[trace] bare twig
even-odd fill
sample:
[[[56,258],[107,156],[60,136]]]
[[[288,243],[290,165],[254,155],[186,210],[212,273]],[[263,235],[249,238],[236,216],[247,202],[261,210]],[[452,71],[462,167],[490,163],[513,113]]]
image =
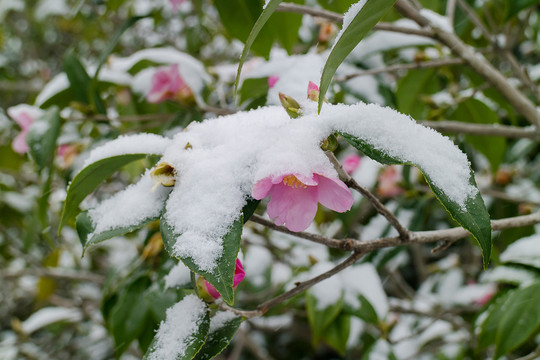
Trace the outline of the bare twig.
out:
[[[456,4],[456,0],[449,0],[447,1],[446,10],[446,16],[448,19],[450,24],[452,24],[454,23]]]
[[[362,194],[374,207],[381,215],[385,217],[388,221],[398,232],[402,241],[408,241],[410,237],[410,232],[402,225],[394,214],[380,202],[380,200],[367,189],[358,184],[347,172],[343,170],[342,166],[332,152],[327,151],[326,154],[336,169],[339,175],[348,186]]]
[[[532,126],[528,127],[521,127],[493,124],[475,124],[457,121],[422,121],[421,124],[429,127],[441,132],[446,132],[490,136],[499,136],[509,138],[517,138],[515,139],[524,138],[538,140],[540,136]]]
[[[0,275],[2,277],[5,279],[10,279],[17,278],[30,275],[42,277],[47,277],[65,280],[78,281],[87,281],[94,282],[100,284],[104,282],[104,278],[101,276],[92,273],[78,272],[66,269],[54,268],[34,268],[32,269],[25,269],[20,271],[12,272],[3,271]]]
[[[301,282],[296,284],[296,287],[273,298],[259,305],[256,310],[250,311],[245,311],[232,308],[222,303],[221,307],[243,317],[250,318],[264,315],[270,309],[290,299],[313,286],[322,281],[329,278],[352,265],[364,255],[362,252],[356,252],[341,263],[328,271],[307,281]]]
[[[334,79],[336,82],[340,82],[347,81],[353,78],[361,76],[372,75],[383,73],[389,73],[404,70],[432,68],[455,65],[459,65],[464,63],[464,60],[457,58],[452,58],[448,59],[439,59],[430,61],[400,64],[379,68],[371,69],[352,74],[339,78]]]
[[[446,31],[437,26],[425,17],[416,9],[407,2],[403,0],[398,0],[394,7],[406,17],[415,21],[421,26],[431,28],[434,32],[437,39],[451,50],[455,54],[467,62],[475,71],[489,82],[507,99],[510,104],[532,124],[538,128],[540,124],[540,114],[537,110],[535,105],[524,95],[512,86],[504,76],[486,60],[484,56],[466,44],[458,37],[454,34]]]

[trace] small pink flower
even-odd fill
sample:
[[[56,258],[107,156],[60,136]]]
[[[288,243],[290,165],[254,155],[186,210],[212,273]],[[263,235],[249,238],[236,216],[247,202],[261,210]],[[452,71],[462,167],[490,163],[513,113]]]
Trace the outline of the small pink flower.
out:
[[[177,12],[179,7],[185,0],[169,0],[170,5],[171,4],[173,11],[173,12]]]
[[[303,231],[311,224],[317,211],[317,204],[320,203],[324,206],[337,212],[349,211],[353,203],[353,198],[350,190],[339,178],[330,178],[314,173],[309,177],[299,174],[286,174],[276,177],[270,176],[258,181],[253,188],[252,196],[259,200],[270,195],[270,201],[267,207],[267,212],[277,225],[285,225],[290,231]]]
[[[389,166],[383,170],[379,176],[379,182],[377,190],[378,194],[383,197],[393,197],[402,194],[405,190],[398,185],[402,178],[401,174],[395,166]]]
[[[234,277],[233,282],[233,288],[235,288],[241,283],[245,276],[245,272],[242,264],[240,260],[238,258],[236,261],[236,265]],[[215,299],[219,298],[221,296],[217,290],[209,283],[205,280],[204,283],[205,283],[206,291]]]
[[[268,79],[268,84],[269,88],[273,88],[275,85],[279,80],[279,76],[270,76]]]
[[[349,175],[353,174],[360,165],[362,158],[358,154],[352,153],[345,156],[342,161],[343,168]]]
[[[178,65],[174,64],[168,67],[159,67],[152,77],[152,87],[150,91],[146,96],[147,101],[150,103],[160,103],[169,99],[186,100],[192,96],[191,90],[184,81],[179,74]]]
[[[311,80],[308,85],[307,94],[307,98],[313,101],[318,101],[320,91],[318,86],[314,83]]]
[[[22,155],[29,151],[29,147],[26,141],[26,137],[32,124],[38,117],[42,115],[43,111],[39,108],[24,104],[21,104],[16,106],[12,107],[7,110],[8,114],[20,127],[21,131],[15,138],[12,143],[12,147],[14,151]]]

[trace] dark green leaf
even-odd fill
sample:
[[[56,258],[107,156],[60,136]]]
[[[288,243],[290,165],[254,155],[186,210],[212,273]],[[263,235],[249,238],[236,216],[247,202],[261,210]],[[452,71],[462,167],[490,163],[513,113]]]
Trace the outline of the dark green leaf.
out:
[[[396,94],[397,110],[403,113],[410,115],[414,118],[422,118],[425,116],[426,104],[420,100],[421,95],[430,92],[427,88],[434,83],[433,81],[436,70],[427,68],[429,69],[421,69],[413,71],[409,71],[399,82],[397,87]]]
[[[239,92],[240,100],[240,104],[248,100],[258,98],[267,94],[269,89],[268,82],[268,78],[257,78],[253,79],[245,79],[242,84],[242,86]]]
[[[256,200],[251,197],[249,197],[246,204],[242,210],[243,218],[243,222],[246,223],[254,213],[260,202],[260,200]]]
[[[540,3],[538,0],[513,0],[508,2],[509,6],[507,17],[507,19],[509,19],[514,16],[518,14],[520,11],[525,9],[534,5],[539,5]]]
[[[222,255],[217,261],[216,268],[211,272],[200,269],[190,257],[179,258],[189,269],[205,278],[210,284],[214,286],[221,295],[224,301],[231,305],[234,303],[234,294],[233,283],[237,257],[240,245],[243,221],[241,217],[233,223],[229,231],[223,238],[223,251]],[[175,234],[171,227],[162,216],[161,223],[161,232],[165,248],[171,256],[175,257],[173,249],[179,235]]]
[[[54,158],[56,151],[56,144],[60,131],[60,119],[58,107],[53,107],[48,110],[33,123],[26,137],[26,139],[30,149],[30,154],[37,164],[40,172],[46,167],[50,167]]]
[[[146,300],[151,314],[153,319],[158,323],[166,319],[166,310],[175,304],[179,302],[184,295],[183,293],[173,289],[161,290],[158,286],[153,286],[145,292],[144,296]]]
[[[339,13],[345,13],[350,6],[356,2],[358,1],[356,0],[317,0],[318,3],[325,9]]]
[[[69,186],[60,223],[59,230],[79,212],[79,205],[84,199],[88,195],[103,181],[123,166],[129,163],[146,157],[149,154],[126,154],[111,157],[100,160],[93,163],[83,169],[74,177]]]
[[[78,58],[74,55],[73,51],[69,51],[64,58],[64,65],[63,63],[64,70],[68,78],[70,85],[70,90],[73,95],[75,100],[82,103],[90,105],[89,93],[91,80],[89,76],[84,67]]]
[[[342,295],[339,299],[336,303],[319,310],[317,303],[317,298],[308,292],[306,295],[306,309],[312,333],[312,339],[315,344],[319,342],[326,330],[342,311],[344,304]]]
[[[358,317],[366,322],[376,325],[380,324],[379,323],[378,315],[372,305],[363,295],[359,295],[358,299],[360,304],[359,308],[353,308],[348,305],[345,306],[346,312],[350,314]]]
[[[210,332],[206,341],[206,342],[194,358],[194,360],[209,360],[220,354],[229,344],[243,321],[241,317],[236,317],[227,321],[220,327]]]
[[[327,91],[333,76],[340,65],[349,54],[366,35],[380,20],[385,14],[392,7],[396,0],[368,0],[352,20],[348,27],[344,30],[341,36],[335,44],[331,51],[323,69],[320,82],[320,90],[318,108],[320,112]]]
[[[506,309],[506,302],[509,295],[513,292],[508,292],[500,296],[489,306],[488,310],[488,315],[486,319],[481,323],[479,336],[478,337],[478,350],[481,351],[493,344],[495,344],[497,329],[503,313]]]
[[[208,308],[205,314],[196,331],[187,337],[184,341],[188,342],[183,355],[177,354],[174,358],[177,360],[190,360],[194,358],[204,345],[206,340],[208,336],[210,319],[209,321],[209,313]],[[155,350],[156,352],[156,347],[157,337],[155,337],[147,352],[143,358],[143,360],[148,360]]]
[[[159,217],[151,218],[147,218],[137,224],[134,224],[130,226],[123,227],[119,227],[106,231],[98,233],[94,233],[95,229],[95,225],[92,221],[88,214],[88,211],[84,211],[79,214],[76,219],[76,227],[83,249],[83,253],[90,246],[111,238],[116,236],[120,236],[138,229],[154,221],[159,220]]]
[[[342,313],[327,327],[322,335],[323,341],[340,353],[342,356],[345,354],[347,342],[349,337],[350,329],[350,323],[351,319],[350,316]]]
[[[253,43],[261,30],[270,17],[275,11],[278,6],[282,0],[270,0],[266,5],[265,9],[261,13],[261,14],[255,23],[248,36],[241,56],[238,68],[236,80],[235,85],[235,94],[236,94],[241,73],[242,67],[247,57],[247,55]],[[240,19],[240,21],[245,21],[244,19]]]
[[[474,198],[467,199],[464,209],[446,195],[444,189],[438,187],[433,183],[429,177],[424,174],[426,180],[430,186],[431,190],[454,219],[463,227],[469,231],[478,242],[482,250],[484,267],[487,267],[491,254],[492,243],[491,234],[491,225],[489,215],[479,191]],[[349,134],[341,133],[340,135],[353,146],[363,152],[368,156],[379,162],[386,164],[402,164],[400,160],[389,156],[380,150],[376,149],[370,144]],[[469,181],[476,189],[477,187],[472,170],[471,171]],[[417,164],[408,164],[412,166]],[[423,170],[419,167],[422,172]]]
[[[536,334],[540,326],[540,308],[538,299],[540,299],[540,283],[536,283],[528,287],[519,289],[513,292],[508,298],[504,305],[504,309],[500,314],[501,318],[497,329],[495,359],[515,349],[529,338]]]

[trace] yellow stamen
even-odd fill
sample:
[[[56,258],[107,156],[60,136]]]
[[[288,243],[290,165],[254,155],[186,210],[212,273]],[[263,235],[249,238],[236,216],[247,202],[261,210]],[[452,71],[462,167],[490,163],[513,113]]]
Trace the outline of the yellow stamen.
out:
[[[298,179],[296,176],[292,175],[289,175],[283,178],[283,183],[288,186],[294,188],[307,188],[307,185],[306,185],[299,180]]]

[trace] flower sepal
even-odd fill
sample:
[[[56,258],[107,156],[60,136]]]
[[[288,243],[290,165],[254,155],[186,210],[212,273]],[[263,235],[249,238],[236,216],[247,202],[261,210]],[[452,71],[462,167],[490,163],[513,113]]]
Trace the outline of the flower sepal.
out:
[[[280,92],[279,97],[281,104],[291,118],[298,118],[302,113],[302,109],[299,103],[293,98]]]

